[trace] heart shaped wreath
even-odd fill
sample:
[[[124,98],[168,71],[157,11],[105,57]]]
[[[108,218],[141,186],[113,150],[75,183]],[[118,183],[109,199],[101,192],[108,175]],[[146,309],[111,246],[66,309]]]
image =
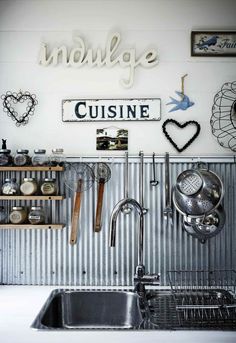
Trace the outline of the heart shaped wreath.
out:
[[[36,95],[26,92],[22,93],[21,91],[18,93],[12,93],[8,91],[6,94],[1,96],[1,97],[3,101],[3,111],[7,113],[7,115],[11,117],[13,121],[17,122],[16,123],[16,126],[25,125],[27,124],[29,120],[29,116],[32,116],[34,113],[35,107],[37,104]],[[25,112],[19,115],[14,107],[14,104],[21,103],[25,103],[23,102],[27,102]]]
[[[163,132],[166,137],[179,153],[180,152],[184,151],[187,147],[189,147],[192,142],[196,139],[200,132],[200,130],[201,128],[199,123],[195,121],[188,121],[182,124],[177,121],[173,119],[167,119],[163,124],[162,126]],[[168,124],[173,124],[182,129],[190,125],[192,125],[196,127],[196,131],[190,139],[182,148],[178,147],[178,146],[170,136],[167,131],[167,125],[170,125]]]

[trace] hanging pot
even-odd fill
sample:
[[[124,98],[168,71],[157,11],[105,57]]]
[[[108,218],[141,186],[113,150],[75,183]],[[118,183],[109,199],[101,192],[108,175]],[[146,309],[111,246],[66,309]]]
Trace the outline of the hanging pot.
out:
[[[217,209],[215,209],[212,213],[208,215],[203,218],[193,218],[184,216],[184,220],[183,227],[187,232],[201,240],[205,240],[209,238],[213,237],[219,233],[223,228],[225,223],[225,212],[222,206],[223,205],[219,205]]]
[[[205,217],[201,220],[196,220],[196,225],[193,226],[194,231],[198,234],[200,234],[208,238],[214,237],[216,235],[223,229],[225,222],[225,212],[222,206],[220,204],[212,213]]]
[[[206,242],[206,238],[205,236],[198,233],[194,230],[193,226],[194,225],[184,220],[182,226],[185,231],[192,236],[198,239],[201,243],[205,243]]]

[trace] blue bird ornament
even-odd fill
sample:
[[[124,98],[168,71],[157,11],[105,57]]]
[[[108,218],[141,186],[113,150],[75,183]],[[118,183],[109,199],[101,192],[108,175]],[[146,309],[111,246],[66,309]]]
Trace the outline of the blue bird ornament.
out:
[[[169,105],[174,104],[175,106],[168,112],[171,112],[179,110],[185,110],[194,105],[194,102],[190,101],[189,97],[181,92],[178,91],[174,92],[182,98],[179,100],[175,99],[172,97],[170,97],[171,101],[168,103],[166,104]]]

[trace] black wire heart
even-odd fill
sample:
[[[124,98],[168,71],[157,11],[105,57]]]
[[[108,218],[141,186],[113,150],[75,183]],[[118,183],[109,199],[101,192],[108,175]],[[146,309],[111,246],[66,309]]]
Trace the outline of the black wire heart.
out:
[[[3,110],[15,121],[17,126],[23,125],[27,124],[29,119],[28,120],[29,115],[33,115],[34,114],[34,110],[37,103],[36,96],[32,95],[28,92],[22,93],[23,92],[15,93],[7,92],[7,94],[2,96],[3,102]],[[15,104],[19,102],[24,103],[25,101],[29,101],[27,103],[26,112],[19,116],[15,109],[14,110],[12,102],[13,103]]]
[[[201,128],[199,123],[195,121],[188,121],[182,124],[177,121],[173,119],[167,119],[163,124],[162,126],[163,132],[166,137],[179,153],[180,152],[184,151],[187,147],[189,147],[192,142],[196,139],[200,132],[200,130]],[[173,124],[179,127],[180,128],[184,128],[189,125],[193,125],[196,127],[196,131],[195,133],[185,145],[181,148],[179,148],[172,138],[171,138],[166,129],[166,128],[168,124]]]

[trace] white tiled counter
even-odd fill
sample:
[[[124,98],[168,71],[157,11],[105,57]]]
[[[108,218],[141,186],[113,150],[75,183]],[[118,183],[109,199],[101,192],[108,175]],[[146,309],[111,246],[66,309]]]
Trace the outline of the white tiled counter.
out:
[[[40,342],[49,343],[63,343],[67,342],[74,343],[114,343],[118,342],[127,343],[142,343],[146,342],[150,343],[159,342],[170,343],[174,342],[203,343],[236,343],[236,332],[206,331],[114,331],[101,331],[97,330],[85,331],[40,331],[31,329],[30,326],[33,321],[52,290],[61,287],[47,286],[0,286],[0,332],[1,342],[6,343],[36,343]]]

